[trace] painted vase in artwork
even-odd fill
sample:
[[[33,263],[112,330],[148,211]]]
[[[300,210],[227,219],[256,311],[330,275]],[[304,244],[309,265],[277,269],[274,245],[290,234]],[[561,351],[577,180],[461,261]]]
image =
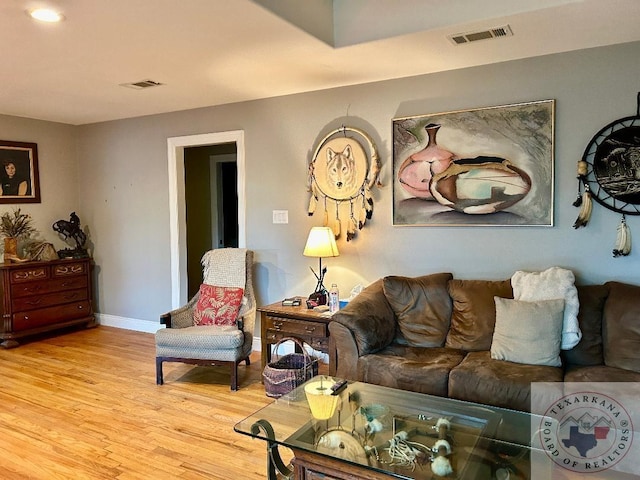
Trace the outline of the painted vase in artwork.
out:
[[[11,258],[17,258],[17,237],[4,237],[4,259],[5,263],[9,263]]]
[[[413,196],[419,198],[427,200],[433,200],[433,196],[430,190],[430,183],[433,175],[443,172],[449,165],[454,157],[453,153],[445,149],[438,146],[436,137],[441,125],[430,123],[425,128],[428,138],[428,143],[424,149],[411,155],[403,162],[398,171],[398,181],[405,190]]]
[[[481,156],[475,158],[454,160],[445,171],[433,176],[431,190],[434,197],[440,204],[466,214],[490,214],[509,208],[524,198],[531,191],[532,181],[526,172],[512,164],[509,160],[497,157]]]

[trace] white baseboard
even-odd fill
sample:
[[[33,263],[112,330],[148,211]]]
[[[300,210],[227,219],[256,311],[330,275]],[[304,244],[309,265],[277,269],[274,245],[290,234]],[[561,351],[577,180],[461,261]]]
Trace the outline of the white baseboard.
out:
[[[160,321],[151,321],[117,316],[105,314],[96,314],[96,317],[100,325],[137,331],[148,333],[155,333],[159,328],[166,328],[158,322]],[[261,339],[254,336],[252,350],[260,352],[261,350]]]
[[[100,325],[125,329],[149,333],[154,333],[159,329],[164,327],[157,321],[152,321],[136,319],[105,314],[95,314]]]

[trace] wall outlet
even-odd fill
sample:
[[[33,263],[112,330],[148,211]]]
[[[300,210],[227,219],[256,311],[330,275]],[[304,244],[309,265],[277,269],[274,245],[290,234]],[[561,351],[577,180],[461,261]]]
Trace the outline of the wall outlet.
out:
[[[273,210],[273,224],[288,224],[288,210]]]

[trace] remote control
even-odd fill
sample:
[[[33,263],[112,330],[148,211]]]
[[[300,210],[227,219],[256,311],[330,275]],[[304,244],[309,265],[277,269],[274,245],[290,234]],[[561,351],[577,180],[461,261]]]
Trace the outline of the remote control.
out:
[[[341,391],[347,386],[347,380],[340,380],[332,385],[331,387],[332,393],[333,391],[332,395],[336,395]]]

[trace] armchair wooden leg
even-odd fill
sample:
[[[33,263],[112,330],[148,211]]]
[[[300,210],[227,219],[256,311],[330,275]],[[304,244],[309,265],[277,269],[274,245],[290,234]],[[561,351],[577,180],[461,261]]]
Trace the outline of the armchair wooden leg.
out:
[[[163,358],[161,357],[156,357],[156,384],[159,385],[163,385]]]
[[[237,391],[238,389],[238,366],[239,362],[235,360],[232,364],[231,369],[231,390],[233,391]]]

